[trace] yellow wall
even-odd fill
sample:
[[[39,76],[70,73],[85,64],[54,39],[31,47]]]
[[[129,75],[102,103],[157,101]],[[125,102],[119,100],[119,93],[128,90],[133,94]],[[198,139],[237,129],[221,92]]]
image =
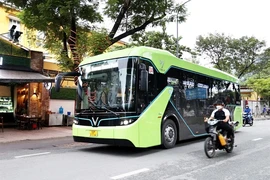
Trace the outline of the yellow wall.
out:
[[[28,48],[29,47],[26,36],[26,29],[25,27],[20,21],[19,18],[16,17],[19,12],[20,11],[14,10],[8,10],[8,12],[4,6],[0,6],[0,34],[5,34],[9,33],[10,28],[10,24],[9,19],[14,19],[10,17],[9,16],[15,17],[13,18],[18,21],[20,22],[20,29],[19,31],[23,32],[20,37],[19,40],[20,40],[20,44]],[[15,29],[15,31],[17,30],[19,29]]]
[[[42,68],[56,71],[60,71],[60,70],[58,66],[58,64],[50,62],[44,62],[44,67]]]
[[[8,15],[16,16],[15,13],[16,15],[17,11],[14,11],[6,12],[6,9],[2,6],[0,6],[0,28],[1,26],[0,30],[0,34],[6,33],[9,32],[9,20]]]
[[[260,99],[260,96],[255,92],[254,91],[247,93],[248,92],[242,93],[241,92],[242,99],[245,100],[250,100],[257,101],[259,97]]]

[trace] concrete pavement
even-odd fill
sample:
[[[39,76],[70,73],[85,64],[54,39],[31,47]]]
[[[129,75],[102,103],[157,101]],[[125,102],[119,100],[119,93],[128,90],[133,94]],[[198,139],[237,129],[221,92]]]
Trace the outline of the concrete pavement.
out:
[[[18,141],[28,140],[47,139],[52,138],[56,138],[72,136],[72,127],[70,126],[59,126],[57,127],[44,127],[41,129],[37,130],[20,130],[13,128],[5,128],[3,133],[0,128],[0,144],[3,143]]]

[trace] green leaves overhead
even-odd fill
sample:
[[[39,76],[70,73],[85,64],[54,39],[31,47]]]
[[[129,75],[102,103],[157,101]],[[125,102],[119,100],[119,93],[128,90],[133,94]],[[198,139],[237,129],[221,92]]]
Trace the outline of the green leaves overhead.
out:
[[[250,78],[247,82],[247,86],[252,88],[253,89],[259,94],[260,94],[262,98],[263,97],[268,98],[266,99],[270,100],[270,79],[269,77],[265,79],[258,79]]]
[[[15,5],[19,5],[23,8],[23,10],[20,16],[21,19],[27,28],[33,28],[45,32],[50,31],[46,35],[53,33],[57,39],[62,39],[62,34],[60,30],[64,30],[67,33],[69,33],[71,22],[71,18],[75,16],[76,24],[81,27],[80,21],[82,22],[86,21],[90,23],[97,22],[101,22],[102,18],[101,14],[97,12],[98,4],[90,4],[86,1],[76,0],[64,0],[66,1],[58,0],[45,0],[47,1],[39,0],[25,1],[26,3],[22,5],[22,3],[16,4],[16,0],[14,0]]]
[[[168,35],[166,32],[166,25],[164,21],[162,24],[162,32],[156,31],[151,31],[140,33],[136,33],[132,35],[132,41],[131,45],[140,46],[147,46],[166,50],[170,52],[175,55],[178,53],[176,53],[177,49],[177,41],[178,43],[180,39],[181,41],[181,37],[178,38],[178,42],[177,39],[172,35]],[[179,57],[181,57],[184,51],[192,53],[191,52],[190,48],[187,47],[179,44]]]
[[[83,56],[100,54],[113,44],[126,37],[143,30],[148,26],[157,26],[161,25],[162,21],[170,22],[175,21],[177,17],[179,23],[184,22],[186,18],[186,9],[184,4],[176,4],[174,0],[107,0],[102,2],[90,0],[6,0],[16,6],[23,9],[20,17],[27,28],[43,31],[46,37],[45,42],[45,46],[52,52],[57,53],[59,59],[63,59],[64,63],[61,63],[69,68],[73,66],[70,63],[72,58],[76,67]],[[108,24],[103,24],[99,27],[92,24],[96,22],[103,22],[103,15],[107,15],[114,23],[112,27],[106,26]],[[104,9],[102,9],[98,6],[104,2]],[[103,25],[107,29],[105,34]],[[190,0],[185,1],[189,2]]]
[[[197,39],[196,46],[196,50],[202,55],[203,55],[217,68],[235,75],[239,78],[243,77],[246,74],[254,72],[257,66],[256,65],[260,61],[259,57],[262,51],[265,46],[265,42],[259,40],[254,37],[250,37],[244,36],[238,39],[227,36],[223,34],[215,33],[217,34],[210,34],[206,37],[200,36]]]
[[[173,0],[154,0],[156,1],[148,0],[143,1],[141,0],[108,0],[103,13],[116,22],[111,29],[109,34],[112,44],[128,36],[145,29],[149,25],[156,26],[160,26],[163,21],[170,22],[176,20],[176,13],[178,10],[178,16],[179,22],[184,22],[186,17],[186,10],[184,5],[175,4]],[[119,35],[116,36],[117,31]]]

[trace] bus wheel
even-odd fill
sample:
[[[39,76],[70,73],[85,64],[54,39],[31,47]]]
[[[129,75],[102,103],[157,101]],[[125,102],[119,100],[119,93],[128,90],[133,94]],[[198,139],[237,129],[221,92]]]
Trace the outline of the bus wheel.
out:
[[[168,119],[166,120],[165,121],[162,126],[162,146],[167,149],[174,147],[176,143],[177,137],[177,129],[175,124],[172,120]]]

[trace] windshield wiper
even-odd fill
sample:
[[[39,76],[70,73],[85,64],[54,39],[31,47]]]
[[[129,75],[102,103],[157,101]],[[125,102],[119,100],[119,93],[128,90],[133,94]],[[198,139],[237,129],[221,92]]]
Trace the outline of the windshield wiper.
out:
[[[90,101],[89,101],[95,108],[99,109],[103,109],[108,111],[112,113],[116,116],[119,117],[119,114],[109,109],[104,106],[97,106],[94,102]],[[93,110],[92,109],[92,111],[93,111]]]
[[[116,116],[119,117],[119,114],[109,109],[104,106],[98,106],[96,107],[100,107],[100,108],[108,111],[112,113]]]

